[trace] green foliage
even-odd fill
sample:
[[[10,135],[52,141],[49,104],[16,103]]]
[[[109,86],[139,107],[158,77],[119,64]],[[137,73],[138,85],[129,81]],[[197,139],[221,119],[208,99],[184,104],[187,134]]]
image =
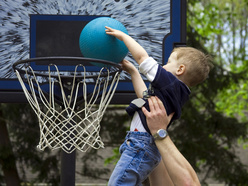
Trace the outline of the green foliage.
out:
[[[247,91],[247,82],[245,81],[240,81],[239,84],[235,84],[235,83],[232,84],[228,87],[229,88],[224,90],[219,93],[218,99],[216,99],[216,106],[217,106],[216,110],[219,112],[223,112],[228,116],[232,117],[236,117],[239,116],[242,121],[248,120],[245,112],[247,109],[247,104],[246,104],[248,100]]]
[[[49,183],[54,186],[59,185],[60,175],[59,165],[60,159],[60,155],[59,151],[50,151],[48,148],[44,151],[39,151],[35,148],[39,141],[39,127],[38,120],[31,107],[27,104],[1,104],[1,108],[5,117],[6,118],[1,118],[7,121],[12,145],[16,160],[22,169],[20,173],[22,182],[30,184],[43,182],[45,183]],[[100,134],[106,146],[119,146],[126,134],[127,127],[124,124],[129,118],[122,108],[121,112],[117,109],[112,110],[110,109],[106,111],[106,112],[101,123],[101,129]],[[103,154],[101,154],[96,150],[92,149],[86,152],[81,160],[83,164],[82,171],[77,173],[78,174],[84,176],[101,179],[102,176],[108,174],[110,171],[108,167],[102,168],[91,166],[92,162],[103,161]],[[26,168],[30,170],[38,176],[33,180],[26,180]],[[5,157],[10,158],[4,149],[0,149],[0,160],[4,161]],[[1,166],[12,166],[7,161]],[[2,177],[2,173],[0,171],[0,178]]]
[[[11,137],[11,141],[15,157],[13,157],[18,163],[20,166],[20,173],[22,182],[25,184],[42,183],[40,182],[49,183],[54,186],[59,185],[60,175],[59,165],[60,159],[60,155],[59,151],[50,151],[49,149],[45,149],[45,151],[40,151],[35,148],[39,141],[39,126],[37,117],[31,108],[28,104],[1,104],[0,108],[3,112],[4,118],[0,118],[5,120],[8,124],[9,134]],[[114,108],[114,110],[108,109],[105,114],[102,120],[100,134],[106,146],[119,146],[126,134],[127,127],[125,123],[129,118],[122,108],[120,113],[119,109]],[[77,173],[78,174],[84,176],[101,179],[102,176],[108,174],[110,171],[108,167],[102,168],[91,166],[92,162],[103,161],[103,154],[101,154],[96,150],[92,149],[86,152],[81,160],[83,164],[82,171]],[[0,161],[5,163],[0,166],[11,166],[9,162],[5,160],[10,158],[9,154],[5,153],[6,149],[0,149]],[[27,173],[26,169],[30,170],[38,176],[33,180],[27,180],[26,175]],[[0,178],[3,178],[2,173],[0,170]]]
[[[198,172],[205,174],[204,178],[200,181],[205,185],[207,178],[212,178],[230,185],[246,185],[248,182],[248,171],[247,165],[243,165],[235,153],[235,148],[238,144],[238,142],[246,144],[248,140],[247,129],[248,129],[247,110],[247,69],[248,67],[246,58],[248,50],[244,44],[247,39],[247,22],[247,6],[244,5],[245,1],[241,0],[233,1],[226,0],[214,1],[200,1],[191,0],[188,4],[188,31],[188,45],[192,46],[212,55],[215,67],[210,74],[208,80],[203,84],[193,89],[191,99],[183,111],[183,115],[180,121],[180,126],[178,122],[175,128],[174,137],[178,145],[182,152]],[[189,139],[188,142],[181,141],[182,134],[185,139]]]
[[[82,171],[81,172],[82,176],[88,176],[94,178],[103,179],[102,176],[107,174],[111,172],[112,171],[108,168],[105,166],[113,163],[114,163],[118,160],[119,156],[119,146],[123,141],[125,137],[127,129],[127,127],[125,124],[129,119],[123,108],[121,110],[117,108],[112,108],[114,109],[107,109],[101,122],[101,126],[100,135],[103,141],[104,141],[105,147],[113,147],[113,154],[112,154],[104,160],[105,164],[104,168],[100,168],[93,165],[91,164],[100,160],[103,160],[103,155],[105,154],[101,154],[98,150],[91,149],[85,153],[81,160],[83,163]]]
[[[193,14],[191,18],[192,19],[187,19],[188,26],[189,25],[190,25],[195,29],[197,33],[203,37],[207,37],[208,39],[211,35],[215,34],[219,34],[223,33],[223,30],[221,30],[220,25],[224,24],[219,19],[221,15],[220,14],[218,6],[216,4],[210,3],[204,6],[202,3],[198,2],[196,3],[193,4],[195,5],[188,6],[189,10],[188,14],[192,13]]]
[[[247,174],[247,167],[240,162],[239,157],[235,154],[236,140],[241,136],[243,138],[247,138],[247,122],[239,122],[236,118],[228,117],[221,113],[215,111],[215,103],[210,100],[214,100],[214,93],[218,89],[207,91],[206,87],[210,87],[214,84],[218,84],[210,77],[205,83],[194,90],[194,91],[201,90],[198,94],[193,94],[190,100],[183,109],[183,114],[181,119],[174,124],[173,132],[170,133],[176,145],[198,173],[204,174],[202,181],[201,179],[202,184],[206,184],[207,178],[213,178],[227,184],[242,184],[247,183],[248,179]],[[234,173],[236,177],[230,176]]]
[[[101,122],[101,135],[104,140],[105,141],[112,146],[117,146],[121,143],[122,143],[126,135],[126,133],[127,129],[128,131],[130,118],[125,111],[125,108],[121,107],[123,108],[113,107],[115,108],[111,108],[107,109]]]
[[[120,158],[119,147],[117,147],[113,149],[113,156],[110,157],[105,159],[104,164],[105,162],[105,165],[113,163],[116,164],[117,163],[119,158]]]
[[[83,157],[81,160],[83,163],[82,170],[80,174],[83,176],[87,176],[93,178],[93,179],[96,178],[101,179],[101,176],[109,173],[111,171],[107,168],[100,168],[96,166],[93,166],[99,159],[102,160],[102,156],[98,153],[98,151],[94,149],[90,149]]]
[[[207,179],[212,178],[229,185],[247,185],[248,181],[248,171],[247,165],[243,165],[239,158],[235,152],[235,148],[238,144],[242,144],[247,150],[247,143],[248,139],[247,132],[248,127],[247,112],[248,91],[247,78],[248,62],[247,58],[248,54],[247,44],[248,36],[248,0],[235,0],[203,1],[189,0],[187,4],[187,45],[197,48],[213,56],[214,67],[211,72],[208,79],[202,84],[193,88],[190,100],[183,108],[182,116],[180,120],[174,122],[170,129],[170,134],[177,147],[191,164],[197,172],[204,175],[201,181],[202,184],[207,184]],[[59,182],[59,153],[53,155],[48,149],[41,153],[35,149],[39,139],[39,130],[36,116],[33,112],[28,104],[1,104],[0,108],[4,113],[4,118],[0,118],[7,121],[15,158],[21,166],[25,166],[37,174],[36,180],[26,180],[26,173],[24,169],[22,170],[22,181],[31,183],[38,182],[46,182],[57,186]],[[123,141],[128,128],[125,124],[129,119],[128,115],[115,108],[108,109],[101,123],[101,136],[106,146],[112,146],[114,149],[112,154],[105,161],[106,164],[111,163],[115,163],[119,156],[118,147]],[[81,174],[85,176],[90,176],[94,178],[100,178],[111,171],[106,167],[100,169],[91,166],[91,163],[103,158],[102,154],[95,150],[89,150],[82,159],[83,165]],[[3,160],[8,155],[4,149],[0,149],[0,159]],[[1,170],[0,172],[0,179],[3,178]],[[2,166],[11,166],[6,163]]]
[[[21,179],[24,183],[26,182],[30,183],[41,182],[50,183],[54,185],[58,185],[59,181],[58,159],[58,155],[52,155],[51,151],[47,150],[43,152],[38,151],[35,147],[37,146],[39,138],[39,126],[37,122],[37,118],[33,111],[28,104],[1,104],[1,108],[3,112],[4,118],[8,124],[9,134],[11,137],[12,149],[15,155],[16,160],[20,166],[22,175]],[[33,173],[37,173],[37,176],[35,180],[26,180],[26,168],[31,170]],[[4,153],[1,149],[0,154]],[[4,164],[8,166],[8,162],[4,162],[7,164]]]

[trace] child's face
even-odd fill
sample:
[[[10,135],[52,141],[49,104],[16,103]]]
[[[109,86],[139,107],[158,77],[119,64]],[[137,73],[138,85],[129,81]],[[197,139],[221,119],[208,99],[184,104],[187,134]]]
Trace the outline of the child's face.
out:
[[[178,68],[177,54],[178,53],[175,52],[171,53],[171,54],[166,65],[163,66],[163,67],[166,71],[170,72],[175,75],[176,75],[176,72]]]

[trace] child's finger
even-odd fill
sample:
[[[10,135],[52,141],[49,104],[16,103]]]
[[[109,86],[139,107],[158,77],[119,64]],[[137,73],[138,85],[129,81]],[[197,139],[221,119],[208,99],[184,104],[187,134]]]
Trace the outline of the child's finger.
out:
[[[111,32],[115,29],[110,28],[112,27],[105,26],[106,30],[107,31]]]

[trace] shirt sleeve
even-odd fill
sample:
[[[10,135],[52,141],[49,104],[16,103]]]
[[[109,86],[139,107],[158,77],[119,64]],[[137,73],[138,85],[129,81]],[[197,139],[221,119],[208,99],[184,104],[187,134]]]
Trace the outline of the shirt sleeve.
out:
[[[158,63],[151,57],[150,57],[146,59],[140,64],[139,68],[140,72],[141,73],[146,76],[147,79],[151,82],[153,81],[156,75],[158,68]]]

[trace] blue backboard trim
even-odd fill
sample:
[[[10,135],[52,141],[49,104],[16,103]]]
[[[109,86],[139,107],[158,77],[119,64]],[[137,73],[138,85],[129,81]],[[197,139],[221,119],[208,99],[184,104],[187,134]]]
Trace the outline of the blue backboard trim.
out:
[[[185,39],[180,36],[182,36],[182,32],[186,32],[186,28],[182,28],[182,19],[181,12],[182,8],[181,5],[183,4],[180,2],[185,0],[172,0],[171,3],[171,15],[170,20],[171,18],[170,24],[171,22],[171,28],[170,26],[171,31],[169,34],[164,37],[163,46],[163,61],[165,65],[174,47],[174,43],[180,43],[185,41]],[[185,19],[186,21],[186,18]]]

